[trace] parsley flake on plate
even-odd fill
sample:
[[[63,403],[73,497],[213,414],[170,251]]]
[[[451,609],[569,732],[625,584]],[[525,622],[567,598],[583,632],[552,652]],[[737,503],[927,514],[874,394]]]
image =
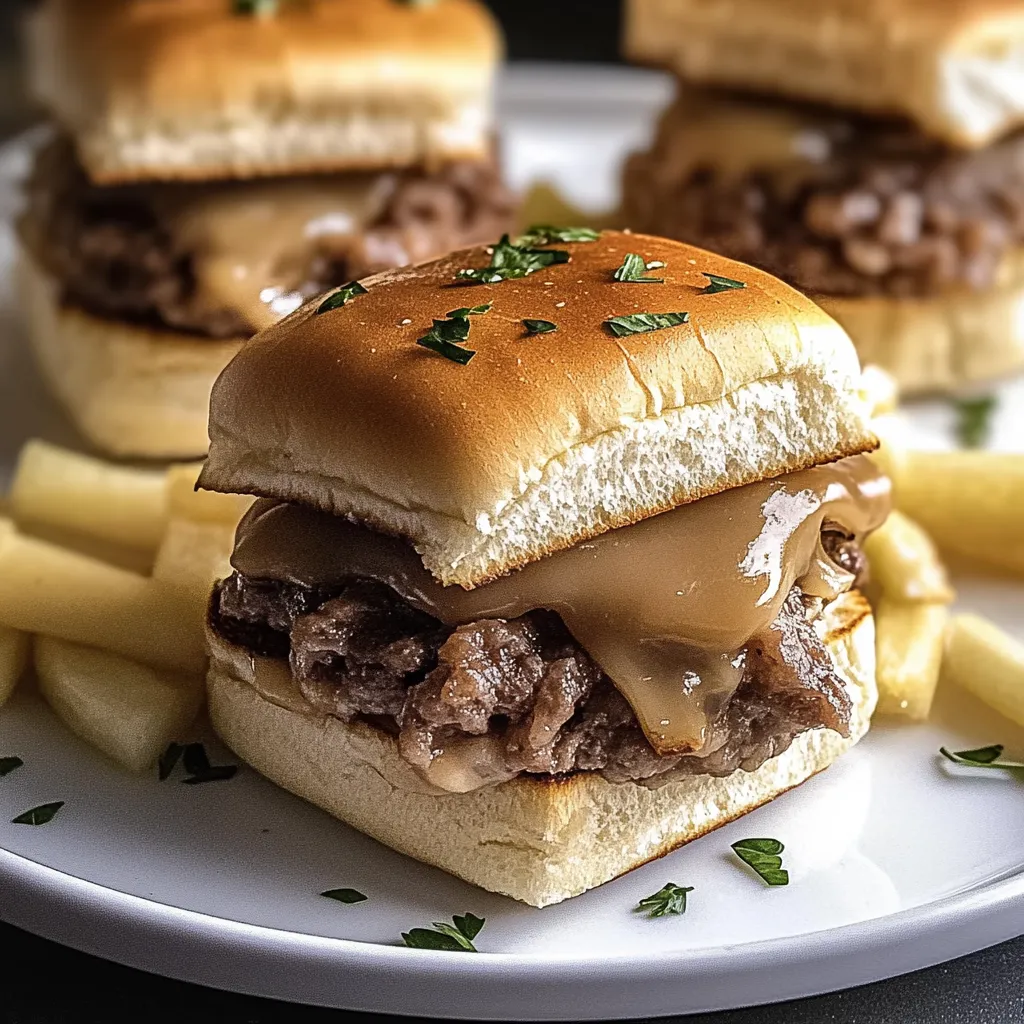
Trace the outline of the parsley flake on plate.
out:
[[[998,399],[994,394],[980,397],[955,400],[955,407],[957,415],[956,431],[961,445],[966,448],[982,448],[988,440],[991,433],[993,416],[998,406]]]
[[[685,887],[672,883],[668,883],[659,891],[641,900],[633,910],[640,912],[646,912],[648,917],[657,918],[672,915],[681,915],[685,913],[687,905],[687,896],[695,887]]]
[[[12,819],[12,824],[21,824],[33,826],[39,826],[49,824],[65,804],[65,801],[55,801],[37,806],[23,813]]]
[[[336,888],[319,893],[321,896],[344,904],[351,905],[367,901],[369,897],[357,890],[352,888]]]
[[[769,886],[784,886],[789,884],[789,875],[787,870],[782,868],[781,856],[785,848],[780,841],[768,838],[746,839],[732,844],[732,849],[742,861],[752,868]]]
[[[478,952],[472,942],[482,929],[486,920],[469,913],[461,916],[457,915],[453,917],[454,926],[441,922],[434,922],[432,929],[416,928],[402,935],[405,945],[412,948],[440,950],[459,952]]]
[[[1008,761],[1000,760],[1005,747],[1001,743],[989,746],[967,751],[952,752],[944,747],[940,748],[940,754],[954,763],[968,767],[1004,770],[1019,770],[1024,769],[1024,762]]]

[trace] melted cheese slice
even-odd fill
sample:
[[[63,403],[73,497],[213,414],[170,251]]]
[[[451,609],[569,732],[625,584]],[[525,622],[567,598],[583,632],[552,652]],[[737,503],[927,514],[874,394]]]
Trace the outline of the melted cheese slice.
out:
[[[821,532],[830,527],[859,539],[882,524],[890,508],[889,482],[866,457],[858,456],[838,463],[739,488],[697,501],[559,552],[474,590],[442,586],[431,576],[410,546],[343,519],[291,504],[259,501],[240,524],[232,563],[239,572],[251,577],[330,587],[355,577],[378,579],[420,609],[453,626],[485,618],[513,618],[542,607],[559,613],[571,633],[629,700],[652,746],[661,754],[701,752],[715,717],[741,683],[746,646],[771,626],[793,586],[828,603],[850,588],[854,579],[831,560],[822,547]]]

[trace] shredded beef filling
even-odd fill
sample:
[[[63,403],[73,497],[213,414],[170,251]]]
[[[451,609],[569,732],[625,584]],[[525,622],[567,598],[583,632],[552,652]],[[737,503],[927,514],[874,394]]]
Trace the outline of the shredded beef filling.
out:
[[[999,264],[1010,247],[1024,241],[1024,132],[979,151],[956,151],[905,125],[834,114],[821,130],[829,145],[823,157],[779,168],[752,168],[744,174],[727,174],[712,166],[691,166],[692,155],[671,144],[672,112],[652,150],[632,156],[625,177],[625,219],[632,229],[674,237],[761,267],[805,291],[838,296],[928,296],[956,286],[982,290],[995,285]]]
[[[360,579],[328,592],[281,582],[250,579],[236,573],[219,585],[211,604],[211,625],[225,639],[261,655],[290,658],[292,673],[306,699],[317,709],[346,721],[363,718],[398,735],[401,754],[411,765],[425,769],[446,741],[471,736],[497,736],[502,760],[509,773],[561,774],[596,770],[612,781],[644,780],[669,772],[726,776],[739,769],[753,771],[786,749],[802,731],[825,727],[847,735],[852,705],[800,592],[794,588],[772,627],[748,647],[741,686],[710,728],[706,749],[699,755],[661,756],[650,746],[628,702],[552,612],[537,611],[513,620],[487,619],[452,628],[415,609],[384,585]],[[863,572],[863,555],[842,533],[826,533],[825,547],[851,571]]]
[[[199,293],[190,243],[176,237],[173,222],[164,212],[205,187],[192,184],[154,184],[99,187],[89,181],[66,138],[58,138],[40,153],[27,187],[28,207],[21,224],[22,234],[38,262],[61,283],[63,301],[92,313],[164,329],[180,330],[215,338],[246,336],[256,329],[238,309],[212,308]],[[366,229],[344,238],[310,240],[308,258],[289,288],[305,297],[408,261],[412,252],[417,260],[488,240],[507,230],[514,210],[513,200],[493,162],[459,161],[436,171],[382,172],[377,184],[387,196],[379,212]]]

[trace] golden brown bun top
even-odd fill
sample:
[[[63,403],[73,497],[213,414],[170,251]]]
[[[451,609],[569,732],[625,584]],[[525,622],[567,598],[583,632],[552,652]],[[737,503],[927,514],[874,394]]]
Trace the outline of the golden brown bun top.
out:
[[[269,95],[302,102],[313,85],[322,92],[325,79],[345,96],[357,91],[360,83],[348,81],[354,71],[367,76],[367,62],[376,57],[385,75],[389,61],[428,63],[443,80],[447,70],[467,64],[492,63],[501,57],[502,41],[495,21],[479,0],[439,0],[425,5],[396,0],[279,0],[277,12],[269,15],[235,13],[234,0],[47,0],[38,16],[33,71],[37,92],[75,128],[119,108],[134,114],[151,108],[155,116],[202,108],[202,104],[256,107]]]
[[[50,23],[62,27],[62,37],[102,78],[126,76],[155,87],[172,85],[186,94],[232,86],[236,75],[259,74],[260,65],[295,59],[344,61],[346,57],[381,49],[397,56],[430,57],[442,69],[447,60],[495,59],[501,43],[494,19],[478,0],[439,0],[422,4],[392,0],[280,0],[275,14],[238,13],[230,0],[46,0],[44,15]]]
[[[628,0],[628,16],[644,15],[659,8],[663,14],[676,13],[706,24],[723,24],[731,22],[737,32],[742,31],[745,17],[766,24],[777,23],[781,29],[796,32],[799,25],[803,36],[815,39],[822,48],[851,43],[849,32],[857,39],[885,37],[899,46],[921,41],[939,46],[956,38],[985,37],[994,42],[1004,35],[1008,37],[1024,32],[1024,4],[1019,0],[771,0],[770,4],[762,0]],[[676,24],[667,17],[663,23],[665,45],[670,46],[679,41],[670,37]],[[879,53],[878,58],[883,60],[892,54]],[[657,44],[645,41],[644,49]]]
[[[460,285],[458,271],[489,264],[487,248],[469,249],[417,267],[389,271],[363,281],[368,291],[339,308],[319,314],[317,300],[251,340],[224,372],[213,390],[210,421],[211,447],[201,486],[305,502],[331,512],[352,512],[384,529],[424,538],[459,528],[494,538],[501,516],[542,488],[549,511],[520,526],[505,522],[508,537],[557,532],[554,547],[751,479],[736,468],[751,451],[775,452],[754,458],[751,473],[761,479],[870,449],[876,442],[856,413],[857,359],[848,337],[814,303],[767,273],[679,242],[608,230],[595,242],[551,246],[571,252],[571,262],[494,284]],[[477,354],[464,366],[416,344],[449,311],[489,303],[489,312],[472,316],[465,347]],[[605,323],[613,316],[688,312],[686,324],[616,338]],[[612,277],[628,253],[638,254],[665,283],[619,283]],[[743,282],[747,287],[708,294],[709,273]],[[558,330],[529,337],[525,319],[553,321]]]
[[[780,17],[803,17],[810,31],[817,31],[823,39],[840,26],[851,28],[870,25],[886,26],[893,37],[958,34],[973,27],[992,27],[1024,24],[1024,7],[1019,0],[771,0],[770,4],[761,0],[673,0],[674,6],[729,10],[738,15],[754,7]]]
[[[686,81],[793,97],[871,113],[907,117],[938,138],[969,148],[982,146],[1024,122],[1024,4],[1018,0],[771,0],[628,0],[624,47],[632,58],[671,66]]]

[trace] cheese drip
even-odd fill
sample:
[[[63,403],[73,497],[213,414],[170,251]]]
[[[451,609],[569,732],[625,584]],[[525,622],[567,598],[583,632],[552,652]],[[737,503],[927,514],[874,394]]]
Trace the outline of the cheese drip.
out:
[[[827,164],[833,157],[837,143],[849,134],[849,127],[834,115],[792,105],[754,102],[714,93],[683,91],[662,116],[657,143],[663,156],[658,165],[676,182],[703,168],[711,168],[724,177],[742,178],[755,171],[770,170],[777,175],[791,170],[797,180],[813,175],[815,167]]]
[[[354,173],[335,176],[151,188],[148,196],[182,252],[191,252],[197,304],[212,310],[233,309],[257,331],[270,326],[302,304],[311,263],[319,256],[344,255],[344,245],[360,234],[380,215],[398,182],[396,174]],[[424,253],[396,251],[386,257],[397,265],[423,257]]]
[[[486,618],[514,618],[541,607],[558,613],[571,633],[630,702],[650,742],[659,753],[701,753],[715,717],[740,685],[747,645],[771,626],[793,586],[828,603],[852,586],[853,577],[829,559],[820,542],[823,529],[830,528],[859,539],[882,524],[890,508],[889,482],[865,456],[720,493],[603,535],[533,563],[509,575],[472,590],[439,585],[410,546],[347,520],[296,505],[260,500],[240,523],[232,563],[245,576],[316,586],[335,586],[357,576],[385,583],[413,605],[452,626]]]

